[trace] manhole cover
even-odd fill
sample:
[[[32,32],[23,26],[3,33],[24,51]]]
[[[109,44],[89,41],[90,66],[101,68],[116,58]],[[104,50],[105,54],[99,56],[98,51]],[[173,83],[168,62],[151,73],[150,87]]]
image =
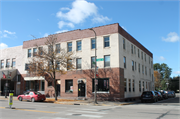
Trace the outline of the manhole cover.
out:
[[[80,116],[82,114],[71,114],[74,116]]]

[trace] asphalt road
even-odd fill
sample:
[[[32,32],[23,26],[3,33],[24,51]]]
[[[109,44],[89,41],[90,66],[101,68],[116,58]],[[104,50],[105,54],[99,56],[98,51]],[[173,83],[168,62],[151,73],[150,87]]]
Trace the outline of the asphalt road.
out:
[[[76,105],[62,105],[58,104],[46,103],[34,102],[36,103],[28,102],[24,102],[14,101],[13,107],[17,108],[15,109],[8,109],[4,108],[9,106],[7,100],[0,100],[0,119],[53,119],[85,119],[83,118],[90,119],[99,119],[97,118],[104,119],[180,119],[180,112],[179,93],[176,98],[172,98],[154,103],[141,103],[129,105],[119,106],[98,106]]]

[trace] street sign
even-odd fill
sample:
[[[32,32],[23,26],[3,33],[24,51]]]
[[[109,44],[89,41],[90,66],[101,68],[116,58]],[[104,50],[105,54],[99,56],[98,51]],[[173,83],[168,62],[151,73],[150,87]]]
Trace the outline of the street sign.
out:
[[[92,63],[95,64],[95,62]]]
[[[104,58],[98,58],[100,59],[96,59],[96,61],[104,61]]]

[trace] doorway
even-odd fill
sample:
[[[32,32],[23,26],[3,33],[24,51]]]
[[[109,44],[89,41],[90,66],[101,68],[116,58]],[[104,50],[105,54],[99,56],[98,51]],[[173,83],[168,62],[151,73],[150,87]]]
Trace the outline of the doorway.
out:
[[[78,97],[85,97],[85,84],[86,83],[82,82],[78,84]]]

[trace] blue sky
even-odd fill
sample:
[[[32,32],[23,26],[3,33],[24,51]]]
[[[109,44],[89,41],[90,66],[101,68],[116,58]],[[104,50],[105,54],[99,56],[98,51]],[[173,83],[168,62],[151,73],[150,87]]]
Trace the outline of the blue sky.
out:
[[[112,1],[104,0],[66,0],[68,1],[62,0],[37,0],[39,1],[31,0],[13,0],[0,0],[0,49],[4,48],[18,46],[23,44],[23,41],[31,40],[34,39],[33,36],[37,38],[43,37],[52,34],[78,29],[83,29],[115,23],[118,23],[129,33],[143,45],[153,53],[153,57],[154,63],[165,63],[172,69],[172,73],[171,77],[180,75],[180,29],[179,31],[180,26],[179,22],[180,3],[178,0],[170,1],[130,1],[126,1],[116,0]]]

